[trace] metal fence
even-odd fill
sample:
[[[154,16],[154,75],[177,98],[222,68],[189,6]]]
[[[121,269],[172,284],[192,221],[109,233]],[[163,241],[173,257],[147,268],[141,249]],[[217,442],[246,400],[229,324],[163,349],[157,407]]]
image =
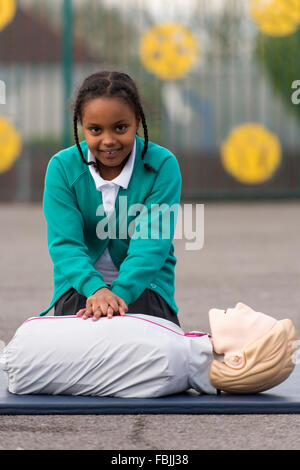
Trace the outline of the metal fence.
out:
[[[121,70],[130,74],[136,81],[143,97],[151,140],[169,148],[178,158],[183,178],[182,199],[221,199],[298,198],[300,194],[300,62],[298,48],[300,41],[300,0],[268,0],[125,0],[121,2],[98,0],[7,0],[0,5],[0,201],[41,201],[47,164],[52,155],[62,148],[73,144],[69,105],[75,91],[85,76],[100,69]]]

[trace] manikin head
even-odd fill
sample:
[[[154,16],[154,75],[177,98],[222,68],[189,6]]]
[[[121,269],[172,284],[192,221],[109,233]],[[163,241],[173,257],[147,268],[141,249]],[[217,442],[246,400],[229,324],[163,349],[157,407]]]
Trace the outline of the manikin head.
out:
[[[296,331],[292,322],[288,319],[278,321],[274,318],[257,311],[242,303],[237,303],[236,307],[225,310],[213,309],[209,310],[209,319],[212,336],[211,340],[215,353],[223,355],[223,361],[213,360],[210,369],[210,380],[213,386],[228,393],[249,394],[261,392],[276,386],[288,377],[294,368],[293,355],[295,351]]]

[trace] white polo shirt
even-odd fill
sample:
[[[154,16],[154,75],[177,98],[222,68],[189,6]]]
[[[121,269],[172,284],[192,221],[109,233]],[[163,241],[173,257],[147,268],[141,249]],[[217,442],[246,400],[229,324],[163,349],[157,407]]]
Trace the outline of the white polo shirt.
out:
[[[121,173],[114,179],[110,181],[103,179],[93,166],[88,166],[95,183],[97,190],[101,191],[104,209],[108,218],[115,208],[115,203],[119,188],[120,187],[127,189],[130,181],[134,165],[136,150],[136,141],[131,153]],[[94,266],[102,275],[105,283],[109,285],[111,284],[113,280],[117,278],[119,272],[111,258],[107,247],[104,252],[94,264]],[[97,160],[90,151],[88,153],[88,162],[95,161]]]

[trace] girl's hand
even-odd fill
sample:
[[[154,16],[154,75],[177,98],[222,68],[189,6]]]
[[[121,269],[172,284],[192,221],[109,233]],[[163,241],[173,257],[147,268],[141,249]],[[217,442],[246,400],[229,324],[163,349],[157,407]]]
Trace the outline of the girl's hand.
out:
[[[111,319],[114,313],[124,316],[126,311],[129,309],[123,299],[119,297],[107,288],[102,288],[97,291],[90,297],[87,300],[85,309],[82,309],[77,312],[76,316],[86,319],[92,316],[92,320],[96,321],[102,316],[106,316]]]

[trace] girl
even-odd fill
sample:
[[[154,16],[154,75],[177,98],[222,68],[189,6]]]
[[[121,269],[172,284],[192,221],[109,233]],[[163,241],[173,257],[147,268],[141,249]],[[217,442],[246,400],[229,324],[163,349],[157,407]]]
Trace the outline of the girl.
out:
[[[61,151],[51,158],[46,171],[43,205],[47,226],[48,249],[54,266],[54,291],[51,303],[40,315],[46,314],[54,305],[54,315],[75,315],[96,320],[103,315],[110,318],[115,314],[142,313],[168,319],[179,325],[177,314],[178,309],[174,299],[174,272],[176,261],[173,244],[176,216],[164,223],[164,230],[168,226],[168,236],[162,236],[159,211],[162,217],[170,214],[170,208],[179,206],[181,186],[181,177],[178,162],[170,151],[148,140],[147,123],[137,88],[131,77],[124,73],[104,71],[87,77],[78,92],[74,106],[74,135],[76,145]],[[79,143],[78,122],[82,127],[85,140]],[[141,123],[144,131],[144,140],[137,133]],[[103,229],[110,225],[109,232]]]

